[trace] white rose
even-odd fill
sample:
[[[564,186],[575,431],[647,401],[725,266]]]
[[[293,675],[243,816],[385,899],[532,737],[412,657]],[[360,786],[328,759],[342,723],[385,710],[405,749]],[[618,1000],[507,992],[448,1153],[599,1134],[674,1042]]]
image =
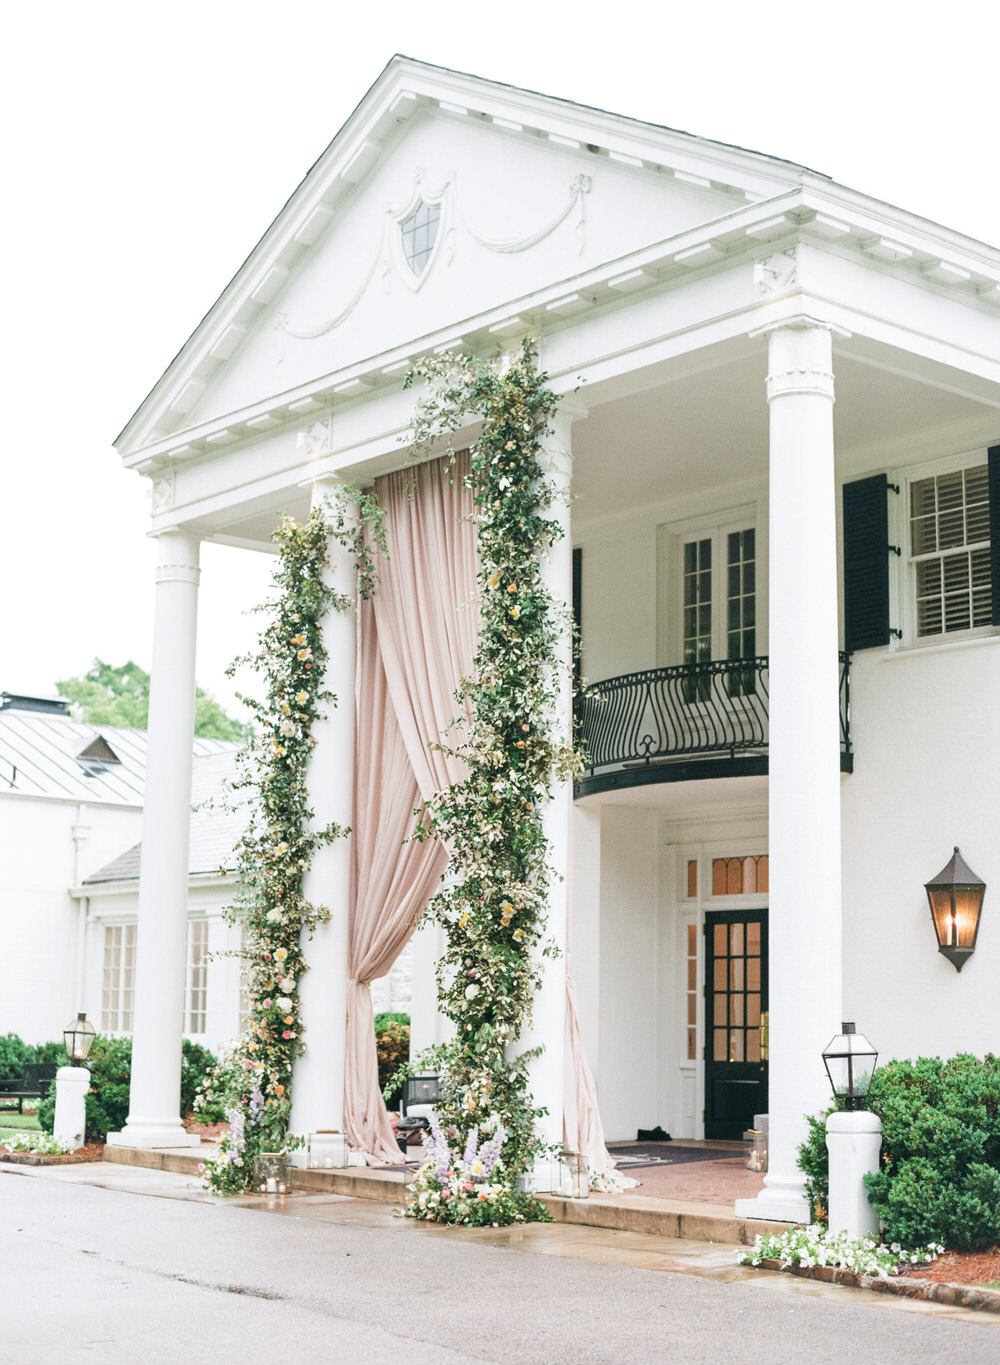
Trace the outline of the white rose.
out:
[[[470,983],[465,990],[465,998],[470,1000],[475,998],[479,994],[480,988],[478,984],[474,983]]]
[[[280,979],[278,983],[279,988],[285,992],[291,992],[295,987],[295,977],[287,976]]]
[[[293,1002],[287,997],[279,997],[276,1001],[277,1006],[282,1012],[287,1013],[292,1009]]]
[[[279,923],[282,919],[282,912],[278,909],[272,909],[266,916],[267,921],[273,923]]]

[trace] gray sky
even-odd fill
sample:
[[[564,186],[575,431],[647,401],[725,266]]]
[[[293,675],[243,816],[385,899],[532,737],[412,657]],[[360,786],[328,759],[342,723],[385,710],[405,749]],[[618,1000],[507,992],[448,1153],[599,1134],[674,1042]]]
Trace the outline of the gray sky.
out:
[[[798,161],[850,186],[997,245],[1000,239],[996,74],[1000,10],[979,0],[960,0],[932,9],[886,0],[821,5],[781,0],[764,7],[728,0],[697,7],[624,1],[553,6],[537,0],[487,4],[385,0],[359,10],[313,0],[174,0],[169,4],[40,2],[9,5],[3,23],[4,67],[0,88],[6,209],[0,227],[6,271],[2,366],[4,427],[0,689],[53,694],[56,679],[84,671],[94,656],[148,665],[151,650],[152,560],[144,482],[122,468],[110,444],[309,167],[395,52]],[[268,569],[263,557],[204,547],[198,681],[229,703],[225,664],[254,639],[255,625],[241,614],[264,593]]]

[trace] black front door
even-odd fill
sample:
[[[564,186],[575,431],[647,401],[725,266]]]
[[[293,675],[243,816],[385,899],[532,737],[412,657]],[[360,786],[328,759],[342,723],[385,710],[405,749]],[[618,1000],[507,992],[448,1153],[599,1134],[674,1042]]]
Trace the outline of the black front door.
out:
[[[706,913],[705,1062],[705,1136],[709,1139],[739,1140],[745,1130],[752,1128],[754,1115],[767,1112],[767,910],[729,910]]]

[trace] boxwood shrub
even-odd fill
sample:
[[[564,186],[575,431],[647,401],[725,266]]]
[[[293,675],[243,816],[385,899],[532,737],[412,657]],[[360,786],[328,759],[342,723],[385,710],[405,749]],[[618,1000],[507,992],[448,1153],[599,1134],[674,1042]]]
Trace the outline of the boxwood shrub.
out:
[[[883,1133],[880,1171],[865,1178],[869,1200],[878,1213],[885,1238],[911,1247],[937,1241],[954,1250],[982,1250],[1000,1243],[1000,1060],[991,1054],[982,1059],[964,1053],[948,1059],[893,1060],[875,1072],[867,1107],[881,1118]],[[824,1116],[808,1117],[809,1134],[798,1153],[816,1216],[822,1218],[827,1203],[828,1173]]]
[[[86,1063],[91,1075],[91,1086],[86,1098],[86,1122],[85,1139],[86,1143],[103,1142],[109,1132],[117,1132],[124,1128],[128,1118],[132,1038],[97,1034]],[[186,1039],[182,1043],[182,1061],[180,1099],[182,1115],[186,1116],[192,1110],[195,1093],[203,1078],[215,1063],[214,1056],[205,1048]],[[54,1122],[55,1092],[39,1103],[38,1119],[43,1131],[52,1132]]]

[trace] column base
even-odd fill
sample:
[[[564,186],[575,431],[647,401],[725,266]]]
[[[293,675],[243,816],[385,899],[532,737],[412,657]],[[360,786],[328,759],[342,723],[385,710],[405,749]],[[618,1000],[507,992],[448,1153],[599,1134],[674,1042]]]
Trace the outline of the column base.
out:
[[[768,1221],[808,1224],[812,1222],[812,1212],[800,1178],[769,1177],[759,1195],[751,1199],[735,1200],[734,1213],[738,1217]]]
[[[106,1143],[111,1146],[130,1147],[145,1149],[195,1147],[200,1145],[200,1137],[185,1131],[179,1120],[172,1122],[145,1122],[128,1120],[123,1131],[107,1134]]]

